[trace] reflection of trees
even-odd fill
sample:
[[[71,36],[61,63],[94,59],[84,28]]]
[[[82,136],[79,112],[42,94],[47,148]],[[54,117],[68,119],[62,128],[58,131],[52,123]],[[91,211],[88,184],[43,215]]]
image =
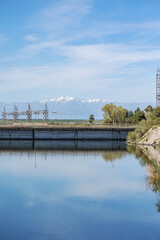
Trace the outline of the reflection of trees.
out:
[[[157,212],[160,212],[160,199],[156,205],[157,208]]]
[[[156,149],[151,146],[145,147],[128,146],[127,149],[127,151],[131,154],[133,153],[140,162],[142,166],[146,166],[147,168],[148,176],[146,180],[147,180],[147,185],[146,183],[147,189],[151,189],[152,191],[157,193],[158,197],[160,193],[160,154],[159,149]],[[157,207],[157,211],[160,212],[160,199],[159,199],[156,205]]]
[[[160,192],[160,163],[156,161],[151,164],[153,165],[149,165],[147,168],[147,172],[148,170],[149,175],[147,179],[147,183],[148,189],[149,187],[152,191],[156,192]]]
[[[127,151],[107,151],[103,153],[102,156],[103,157],[105,161],[113,162],[118,159],[120,159],[126,155],[127,153]]]
[[[146,166],[147,164],[151,164],[152,162],[147,155],[144,154],[143,149],[134,145],[128,145],[127,148],[128,153],[130,154],[134,154],[136,158],[137,159],[138,159],[141,165],[142,166]]]

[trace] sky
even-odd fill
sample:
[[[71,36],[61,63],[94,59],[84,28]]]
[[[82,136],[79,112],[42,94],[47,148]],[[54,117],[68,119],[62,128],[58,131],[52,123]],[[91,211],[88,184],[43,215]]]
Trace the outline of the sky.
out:
[[[0,102],[18,102],[27,101],[46,100],[63,96],[70,96],[87,99],[92,98],[96,98],[105,99],[109,101],[128,102],[146,102],[155,101],[155,90],[156,74],[157,68],[160,63],[160,0],[66,0],[1,0],[0,9]]]

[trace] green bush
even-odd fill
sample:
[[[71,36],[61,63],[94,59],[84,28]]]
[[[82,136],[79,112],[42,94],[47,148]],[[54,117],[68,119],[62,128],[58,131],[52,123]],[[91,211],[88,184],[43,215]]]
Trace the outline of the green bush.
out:
[[[153,145],[156,145],[157,141],[156,143],[156,139],[153,143]]]
[[[134,134],[135,132],[136,139],[140,139],[144,134],[144,133],[143,129],[139,128],[135,129],[135,130]]]
[[[136,136],[135,132],[129,132],[127,137],[127,141],[131,142],[135,142],[136,140]]]

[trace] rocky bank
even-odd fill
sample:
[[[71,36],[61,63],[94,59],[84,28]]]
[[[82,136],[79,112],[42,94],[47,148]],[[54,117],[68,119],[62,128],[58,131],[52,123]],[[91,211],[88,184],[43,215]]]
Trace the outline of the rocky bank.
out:
[[[138,144],[143,145],[151,145],[155,146],[160,145],[160,127],[154,127],[150,129],[147,132],[140,141],[137,142]]]

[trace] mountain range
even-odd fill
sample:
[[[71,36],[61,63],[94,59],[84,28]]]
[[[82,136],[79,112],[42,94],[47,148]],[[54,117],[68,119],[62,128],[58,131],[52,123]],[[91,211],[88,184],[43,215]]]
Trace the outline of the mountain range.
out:
[[[90,114],[93,114],[95,117],[95,119],[102,119],[103,117],[102,107],[106,104],[112,102],[104,99],[81,99],[73,97],[59,97],[61,98],[56,98],[48,100],[36,101],[30,103],[32,111],[33,110],[40,110],[44,109],[44,105],[46,102],[49,110],[49,118],[52,119],[88,119]],[[24,111],[26,111],[28,107],[28,102],[23,102],[3,103],[1,101],[0,106],[0,114],[2,114],[3,109],[5,106],[6,111],[9,112],[13,111],[13,106],[17,104],[18,110],[19,112]],[[119,105],[129,110],[133,111],[138,107],[143,110],[149,105],[155,106],[155,103],[151,102],[139,103],[127,103],[113,102],[114,104]],[[52,112],[57,112],[55,113]]]

